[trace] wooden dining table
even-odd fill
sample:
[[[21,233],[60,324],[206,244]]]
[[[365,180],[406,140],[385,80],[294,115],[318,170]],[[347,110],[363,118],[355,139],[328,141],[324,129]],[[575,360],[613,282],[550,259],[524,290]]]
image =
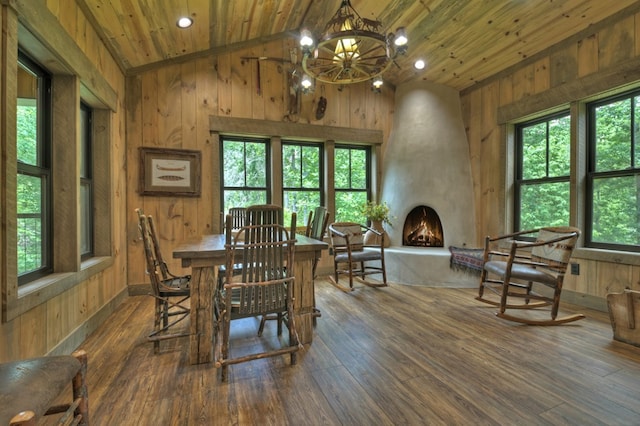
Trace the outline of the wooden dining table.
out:
[[[190,315],[189,358],[191,364],[199,364],[213,362],[213,297],[217,280],[217,267],[226,263],[225,234],[213,234],[186,241],[175,248],[172,257],[181,259],[183,267],[191,267],[190,302]],[[328,249],[328,244],[302,235],[296,234],[294,273],[295,278],[294,291],[294,312],[298,334],[301,343],[306,344],[311,343],[313,339],[314,300],[313,265],[315,260],[320,258],[322,250]]]

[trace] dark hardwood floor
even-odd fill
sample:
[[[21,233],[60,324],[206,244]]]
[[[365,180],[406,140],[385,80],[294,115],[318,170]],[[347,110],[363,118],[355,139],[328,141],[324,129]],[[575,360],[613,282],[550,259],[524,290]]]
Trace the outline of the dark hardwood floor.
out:
[[[298,364],[292,367],[285,356],[230,366],[228,383],[221,383],[214,365],[189,365],[186,337],[161,343],[161,354],[153,355],[153,345],[144,339],[152,325],[152,299],[144,296],[131,297],[81,347],[89,352],[88,376],[91,420],[93,425],[341,425],[444,424],[549,425],[571,424],[590,425],[640,425],[640,348],[614,341],[607,314],[579,308],[588,319],[555,327],[524,326],[496,318],[494,308],[474,300],[476,289],[451,289],[396,285],[379,289],[362,287],[350,294],[342,293],[321,279],[316,282],[317,304],[323,315],[318,319],[313,343],[298,356]],[[276,344],[275,322],[269,321],[262,340],[256,337],[258,322],[251,318],[232,328],[232,351],[243,351],[262,344]],[[566,305],[560,305],[563,313],[574,311]]]

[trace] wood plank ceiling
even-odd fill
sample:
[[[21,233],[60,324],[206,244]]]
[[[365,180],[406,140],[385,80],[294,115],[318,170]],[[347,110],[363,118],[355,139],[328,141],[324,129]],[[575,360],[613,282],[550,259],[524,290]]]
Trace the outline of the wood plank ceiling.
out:
[[[381,20],[387,32],[403,26],[407,29],[410,44],[407,55],[398,58],[396,67],[392,66],[384,75],[384,79],[395,85],[414,78],[425,79],[462,90],[490,77],[568,38],[592,28],[613,15],[636,11],[637,0],[412,0],[352,0],[351,4],[363,18]],[[342,0],[76,0],[100,32],[123,71],[130,74],[171,61],[238,48],[280,38],[296,38],[300,28],[321,29],[338,8]],[[178,16],[191,15],[195,24],[187,30],[178,29],[176,23]],[[422,71],[415,70],[412,62],[422,57],[428,66]]]

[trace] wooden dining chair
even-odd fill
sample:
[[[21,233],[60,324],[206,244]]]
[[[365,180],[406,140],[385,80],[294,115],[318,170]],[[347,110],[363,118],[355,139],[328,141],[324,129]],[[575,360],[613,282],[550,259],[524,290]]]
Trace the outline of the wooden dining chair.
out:
[[[559,305],[564,279],[571,255],[580,235],[580,230],[573,227],[546,227],[493,237],[486,237],[483,269],[481,275],[477,300],[499,307],[497,317],[513,321],[533,325],[557,325],[585,318],[583,314],[574,314],[558,318]],[[550,307],[550,319],[537,319],[531,316],[523,316],[507,313],[507,310],[537,310],[544,307]],[[490,291],[496,296],[487,297],[486,290]],[[541,290],[546,287],[551,290],[548,294]]]
[[[295,326],[295,320],[293,308],[293,289],[294,283],[293,268],[295,241],[290,235],[286,228],[279,224],[265,224],[245,225],[242,229],[244,238],[231,238],[231,225],[230,220],[227,224],[226,264],[228,269],[237,264],[242,265],[242,272],[237,278],[227,274],[223,287],[217,288],[214,296],[215,310],[214,336],[216,335],[216,355],[215,366],[221,369],[221,378],[224,382],[227,377],[228,365],[269,357],[289,354],[291,366],[296,363],[296,353],[301,347]],[[289,345],[273,350],[266,350],[238,357],[230,356],[230,337],[231,321],[238,319],[259,316],[265,317],[269,315],[275,315],[285,320],[289,333]]]
[[[241,228],[245,224],[246,212],[246,207],[230,207],[226,216],[223,211],[220,214],[220,228],[222,233],[225,229],[226,225],[226,219],[227,215],[231,215],[232,225],[232,229],[236,230]]]
[[[322,241],[326,232],[330,215],[327,208],[323,206],[317,206],[314,210],[310,212],[308,217],[305,234],[307,237]]]
[[[190,276],[176,276],[167,271],[167,278],[165,278],[161,267],[162,263],[157,256],[157,252],[154,248],[153,237],[149,220],[150,218],[144,215],[140,209],[136,209],[138,216],[138,226],[144,250],[146,265],[146,271],[150,279],[151,291],[149,295],[153,297],[155,302],[154,319],[154,329],[148,336],[148,340],[154,342],[154,353],[158,353],[160,341],[173,338],[189,336],[187,332],[170,333],[169,329],[185,319],[190,314],[190,308],[184,304],[190,298]]]
[[[236,232],[244,226],[246,219],[246,213],[247,209],[244,207],[230,207],[228,213],[228,214],[223,216],[223,212],[221,212],[221,232],[224,232],[226,228],[226,222],[231,221],[232,232]],[[226,274],[226,265],[221,265],[218,269],[218,274],[219,284],[222,283]],[[240,269],[237,267],[235,265],[232,273],[235,274],[239,273]]]
[[[310,238],[323,241],[327,228],[330,215],[327,208],[323,206],[319,206],[310,212],[308,217],[305,235]],[[315,285],[316,271],[319,260],[316,256],[313,261],[312,271],[313,277],[312,277],[314,285],[313,292],[314,307],[313,312],[314,319],[321,316],[320,310],[316,307],[315,300]]]
[[[174,274],[170,271],[166,262],[163,257],[158,235],[152,215],[146,215],[147,220],[149,235],[151,237],[151,241],[153,245],[153,253],[155,257],[155,261],[161,271],[162,280],[167,281],[174,281],[179,286],[185,287],[190,282],[191,278],[190,274],[182,275],[178,275]]]
[[[284,212],[282,206],[271,204],[260,204],[247,207],[245,225],[252,225],[273,224],[284,225]],[[282,333],[283,314],[269,314],[262,316],[258,331],[258,336],[262,335],[267,320],[273,320],[277,321],[278,336]],[[294,211],[291,216],[290,233],[294,237],[297,224],[297,216]],[[259,240],[263,237],[255,234],[248,237],[251,241],[255,241]],[[241,231],[237,234],[242,238],[244,235]],[[257,228],[253,228],[253,232],[257,232]]]
[[[386,272],[384,254],[384,235],[372,228],[353,222],[337,222],[329,225],[329,234],[334,257],[334,275],[330,278],[330,282],[339,289],[346,292],[353,291],[353,284],[354,278],[366,285],[372,287],[382,287],[387,286]],[[379,237],[375,243],[364,245],[364,233],[369,230]],[[364,278],[370,275],[382,275],[382,283],[369,281]],[[340,277],[344,275],[348,276],[349,282],[348,288],[339,283]]]

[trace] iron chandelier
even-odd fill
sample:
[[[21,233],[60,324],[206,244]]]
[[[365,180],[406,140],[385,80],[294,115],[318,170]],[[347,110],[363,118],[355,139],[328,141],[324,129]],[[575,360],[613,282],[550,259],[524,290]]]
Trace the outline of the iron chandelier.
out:
[[[316,80],[332,84],[350,84],[371,80],[381,84],[381,78],[376,78],[387,70],[398,54],[405,54],[408,41],[403,27],[398,28],[395,33],[384,34],[382,30],[382,22],[361,17],[351,5],[350,0],[343,0],[335,15],[328,21],[316,46],[313,34],[307,29],[302,29],[300,43],[303,52],[302,65],[305,73]]]

